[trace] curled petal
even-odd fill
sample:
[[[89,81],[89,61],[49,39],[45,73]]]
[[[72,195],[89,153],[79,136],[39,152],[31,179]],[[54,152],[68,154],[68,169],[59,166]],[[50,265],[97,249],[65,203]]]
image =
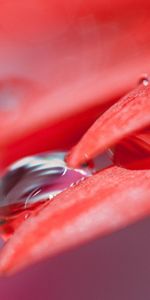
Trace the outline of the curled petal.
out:
[[[126,96],[116,103],[101,116],[92,126],[87,132],[76,146],[72,150],[68,158],[68,163],[72,166],[76,166],[83,162],[92,158],[105,150],[109,147],[117,143],[124,138],[145,127],[150,124],[150,85],[146,86],[140,85],[138,88],[131,92]]]
[[[119,165],[127,168],[134,169],[150,169],[150,129],[147,129],[126,139],[122,141],[114,147],[113,148],[111,152],[113,161],[116,165]]]
[[[36,216],[25,221],[4,247],[1,253],[0,260],[0,273],[11,273],[16,271],[21,268],[33,263],[46,257],[53,255],[69,248],[74,247],[98,236],[104,235],[123,227],[150,213],[150,171],[132,171],[117,167],[111,167],[95,175],[90,177],[84,181],[60,194],[44,209]]]

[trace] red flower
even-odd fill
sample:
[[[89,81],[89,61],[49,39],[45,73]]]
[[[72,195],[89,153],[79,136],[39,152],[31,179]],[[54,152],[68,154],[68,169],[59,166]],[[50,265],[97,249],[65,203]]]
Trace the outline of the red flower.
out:
[[[68,160],[69,165],[76,166],[82,162],[99,154],[110,147],[114,147],[114,163],[123,167],[113,166],[99,172],[78,185],[62,193],[51,203],[36,216],[25,221],[15,233],[1,251],[0,272],[11,273],[27,265],[97,237],[113,231],[148,215],[150,210],[150,150],[149,137],[150,115],[150,89],[149,84],[141,84],[132,92],[118,101],[119,96],[123,94],[136,83],[137,78],[143,69],[147,67],[149,60],[148,44],[149,40],[149,32],[144,28],[149,26],[149,17],[145,12],[147,3],[141,4],[137,2],[136,13],[135,17],[135,3],[125,3],[121,5],[114,2],[110,7],[102,2],[101,8],[96,1],[92,3],[88,2],[86,8],[74,3],[75,7],[71,7],[72,4],[59,2],[61,10],[53,8],[53,13],[50,19],[52,3],[41,2],[36,14],[41,17],[42,25],[35,17],[34,24],[39,26],[32,26],[32,17],[27,28],[23,23],[18,30],[10,26],[12,20],[7,22],[7,33],[5,39],[12,37],[16,48],[12,56],[17,57],[18,52],[28,44],[28,34],[30,34],[30,40],[41,41],[44,32],[46,37],[51,38],[45,44],[42,54],[44,63],[37,63],[39,56],[34,55],[31,73],[35,80],[40,80],[40,84],[29,80],[7,79],[1,83],[1,89],[12,86],[23,91],[22,102],[17,105],[13,114],[10,110],[1,113],[1,123],[2,129],[0,133],[1,156],[3,160],[2,168],[12,161],[26,154],[61,147],[68,148],[74,144],[85,130],[99,114],[105,111],[88,131],[70,153]],[[17,5],[12,8],[15,22],[20,11]],[[2,17],[6,20],[8,9],[3,3]],[[29,55],[40,48],[42,44],[34,45]],[[74,12],[73,20],[66,12],[66,7]],[[44,21],[40,14],[47,12],[48,16]],[[27,10],[23,8],[23,15],[29,14]],[[117,102],[106,111],[113,102]],[[51,34],[46,30],[48,25]],[[45,59],[46,51],[50,52]],[[37,69],[40,75],[36,77]],[[116,8],[119,12],[116,17]]]

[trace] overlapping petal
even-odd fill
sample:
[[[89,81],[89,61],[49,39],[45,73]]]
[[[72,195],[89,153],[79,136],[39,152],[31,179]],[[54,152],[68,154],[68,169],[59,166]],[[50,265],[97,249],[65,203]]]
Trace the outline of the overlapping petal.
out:
[[[145,129],[141,132],[130,137],[125,139],[118,144],[114,147],[113,148],[110,153],[112,157],[113,162],[117,165],[119,165],[132,169],[150,169],[150,132],[149,128]]]
[[[111,4],[107,1],[90,1],[86,3],[79,1],[37,1],[35,10],[35,2],[30,0],[22,2],[18,5],[18,1],[3,1],[0,9],[1,25],[0,35],[1,43],[0,58],[2,78],[6,72],[5,80],[1,81],[0,88],[11,82],[16,88],[26,86],[25,90],[29,91],[21,101],[10,111],[2,101],[0,116],[1,129],[0,136],[0,143],[2,167],[21,156],[42,150],[72,145],[103,109],[103,103],[117,101],[119,96],[123,94],[136,84],[137,79],[143,71],[148,71],[150,55],[149,13],[149,2],[133,1],[120,2],[113,0]],[[0,272],[10,273],[30,264],[69,248],[127,225],[150,213],[150,170],[134,171],[113,167],[99,173],[56,197],[52,203],[35,217],[25,221],[6,245],[1,253]],[[68,160],[71,165],[76,165],[98,154],[114,144],[143,128],[150,124],[150,87],[141,86],[110,108],[90,129],[76,147],[72,151]],[[143,161],[139,160],[138,164],[139,168],[143,168]],[[149,158],[145,157],[145,166],[149,162]],[[95,108],[91,116],[91,107]],[[11,79],[8,74],[13,74]]]
[[[150,6],[149,1],[127,1],[120,4],[118,0],[104,1],[75,1],[70,2],[66,0],[48,1],[24,1],[19,3],[18,0],[8,0],[1,3],[0,17],[1,21],[0,38],[1,43],[0,56],[0,63],[1,67],[0,74],[3,85],[11,79],[17,78],[19,89],[21,85],[19,81],[27,82],[27,89],[34,90],[10,111],[0,111],[1,130],[0,135],[0,148],[6,147],[16,140],[33,133],[44,127],[66,118],[72,114],[78,115],[78,112],[83,111],[95,105],[99,105],[121,95],[134,86],[141,73],[147,71],[150,57],[150,35],[148,30],[150,23],[148,11]]]
[[[91,177],[77,185],[69,189],[57,196],[53,202],[36,216],[25,221],[21,227],[16,232],[4,247],[0,257],[0,273],[11,273],[21,268],[44,258],[58,253],[71,247],[74,247],[93,238],[106,234],[123,227],[149,214],[150,212],[150,171],[133,171],[115,167],[111,167]]]
[[[68,161],[71,166],[76,166],[90,159],[99,154],[128,136],[142,129],[150,124],[150,85],[146,86],[140,85],[138,88],[131,92],[126,96],[116,103],[99,118],[86,133],[79,142],[73,149],[68,157]]]

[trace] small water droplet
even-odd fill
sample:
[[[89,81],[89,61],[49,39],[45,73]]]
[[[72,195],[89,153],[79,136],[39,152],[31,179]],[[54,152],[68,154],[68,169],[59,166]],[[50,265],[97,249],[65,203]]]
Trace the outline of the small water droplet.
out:
[[[83,167],[79,169],[73,169],[68,167],[65,161],[65,157],[66,153],[62,152],[56,152],[52,153],[49,152],[24,158],[11,165],[1,179],[0,186],[0,196],[1,200],[0,205],[0,233],[4,238],[8,238],[25,219],[39,210],[43,205],[47,205],[48,202],[53,200],[55,196],[69,187],[79,183],[84,178],[91,175],[91,169],[87,167]]]
[[[149,78],[148,74],[144,73],[146,74],[142,74],[140,78],[138,83],[141,84],[145,85],[143,86],[148,86],[150,82],[150,76]]]

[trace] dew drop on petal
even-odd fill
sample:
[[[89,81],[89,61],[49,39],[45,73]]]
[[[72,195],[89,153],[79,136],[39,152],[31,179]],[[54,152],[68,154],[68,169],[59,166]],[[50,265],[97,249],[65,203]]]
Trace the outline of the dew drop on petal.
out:
[[[68,167],[65,161],[66,152],[46,152],[38,155],[26,157],[12,164],[2,176],[0,184],[0,235],[7,240],[20,224],[22,222],[31,215],[38,213],[41,208],[49,203],[58,194],[70,186],[91,175],[91,171],[90,167],[83,167],[79,169],[73,169]]]
[[[142,74],[139,80],[138,84],[143,84],[144,86],[148,86],[150,82],[150,76],[149,78],[148,74]]]

